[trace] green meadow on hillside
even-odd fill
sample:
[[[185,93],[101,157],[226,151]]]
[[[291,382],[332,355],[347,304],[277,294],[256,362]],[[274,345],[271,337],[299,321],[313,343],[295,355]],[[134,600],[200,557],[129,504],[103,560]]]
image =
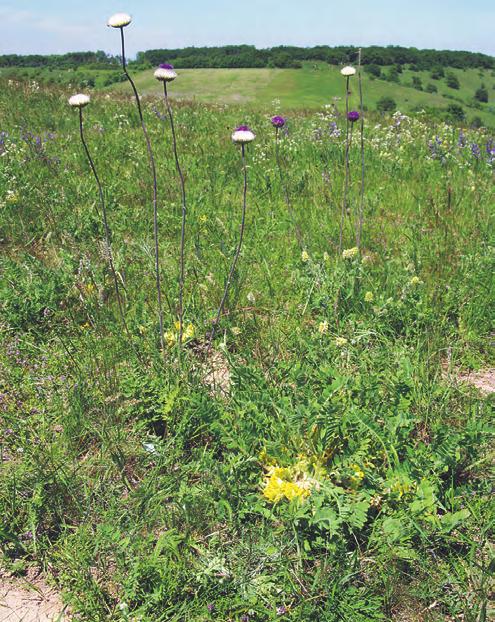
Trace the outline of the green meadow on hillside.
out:
[[[305,63],[303,69],[179,69],[180,77],[172,88],[172,96],[188,100],[213,103],[241,103],[252,106],[267,106],[276,98],[284,109],[316,109],[338,98],[342,107],[342,82],[338,67],[319,63]],[[445,78],[437,80],[431,79],[430,72],[405,69],[399,76],[400,84],[380,79],[372,79],[365,73],[364,82],[367,107],[375,111],[378,101],[385,96],[392,97],[401,111],[408,112],[423,108],[445,110],[451,103],[460,104],[464,109],[467,124],[477,117],[487,126],[495,127],[495,78],[493,71],[484,69],[447,69],[446,72],[456,75],[460,84],[460,89],[448,88]],[[0,69],[0,77],[22,77],[50,83],[71,85],[75,88],[83,88],[88,79],[99,89],[107,89],[128,92],[125,83],[105,87],[109,75],[119,76],[119,71],[86,70],[81,66],[78,71],[66,70],[29,68],[19,69]],[[142,94],[160,94],[160,86],[153,77],[153,70],[138,71],[134,77]],[[424,89],[430,84],[434,84],[439,93],[420,91],[411,86],[413,76],[420,78]],[[476,103],[473,96],[482,83],[488,90],[488,103]],[[381,73],[387,74],[391,68],[384,66]]]

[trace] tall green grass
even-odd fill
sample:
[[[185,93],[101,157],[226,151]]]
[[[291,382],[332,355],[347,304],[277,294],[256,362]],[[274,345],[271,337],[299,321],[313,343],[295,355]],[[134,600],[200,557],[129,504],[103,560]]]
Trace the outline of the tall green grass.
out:
[[[367,173],[362,254],[345,259],[337,253],[344,175],[342,119],[331,117],[328,109],[290,115],[288,136],[282,137],[285,178],[306,254],[295,239],[276,165],[270,107],[251,109],[194,103],[173,105],[188,192],[185,323],[195,326],[178,368],[173,346],[164,365],[159,354],[153,273],[152,215],[147,197],[149,174],[138,118],[126,96],[95,97],[86,117],[86,132],[105,187],[115,264],[127,292],[127,323],[144,363],[135,357],[120,325],[94,189],[63,91],[3,85],[0,96],[3,137],[0,176],[1,242],[0,319],[3,347],[0,357],[0,409],[2,468],[0,491],[2,565],[19,573],[35,563],[51,574],[80,620],[205,621],[290,619],[300,621],[450,620],[485,621],[490,617],[491,530],[494,518],[490,482],[491,401],[454,382],[446,372],[493,364],[494,271],[493,220],[493,168],[472,156],[470,143],[486,144],[486,132],[466,132],[466,148],[458,147],[458,130],[420,116],[407,119],[366,117],[365,149]],[[181,226],[181,196],[164,131],[169,131],[154,111],[159,101],[145,100],[144,114],[159,165],[160,263],[168,296],[177,300],[177,247]],[[241,120],[255,129],[258,138],[249,155],[249,207],[245,241],[213,357],[205,357],[203,346],[222,293],[237,234],[239,206],[239,156],[229,137]],[[353,247],[360,186],[360,146],[356,140],[350,150],[349,212],[345,220],[344,249]],[[308,482],[310,495],[272,503],[264,490],[276,467],[282,482]],[[223,380],[222,391],[210,381],[212,371]],[[434,159],[427,144],[439,137]]]

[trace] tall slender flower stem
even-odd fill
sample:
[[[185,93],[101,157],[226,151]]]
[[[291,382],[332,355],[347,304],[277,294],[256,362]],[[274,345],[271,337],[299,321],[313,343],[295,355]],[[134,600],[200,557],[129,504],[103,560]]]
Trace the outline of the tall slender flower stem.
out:
[[[243,201],[242,214],[239,239],[235,255],[229,272],[221,302],[211,331],[209,340],[208,351],[211,349],[212,344],[219,321],[224,309],[232,279],[235,271],[240,254],[244,235],[247,197],[247,170],[245,154],[245,146],[243,143],[241,146],[244,182],[243,189]]]
[[[126,333],[130,340],[129,330],[127,325],[118,283],[118,279],[114,264],[111,246],[111,235],[107,215],[106,207],[102,185],[85,139],[84,133],[83,116],[83,110],[81,106],[79,109],[79,119],[80,137],[95,180],[98,188],[100,204],[104,228],[106,248],[106,253],[109,265],[112,275],[121,319]]]
[[[146,142],[150,168],[153,180],[153,212],[154,234],[155,270],[159,321],[160,341],[160,345],[163,353],[165,353],[164,326],[163,315],[162,295],[160,275],[159,252],[158,217],[157,182],[156,167],[151,144],[142,111],[139,95],[136,86],[127,69],[125,53],[125,47],[124,28],[120,27],[121,36],[122,62],[123,71],[132,88],[136,102],[142,129]]]
[[[347,210],[350,166],[349,165],[349,149],[350,145],[349,136],[349,129],[350,123],[348,118],[349,108],[349,84],[350,80],[348,75],[346,81],[346,136],[345,159],[345,181],[341,215],[339,238],[339,255],[342,251],[343,243],[343,237],[344,221]]]
[[[287,184],[284,177],[280,157],[280,128],[275,126],[275,150],[276,162],[279,174],[281,184],[283,188],[285,200],[289,216],[294,226],[297,241],[300,247],[302,247],[302,237],[300,229],[295,219],[294,211],[291,202]]]
[[[179,348],[182,344],[183,334],[184,304],[183,303],[184,294],[185,274],[185,237],[187,213],[185,182],[178,155],[176,134],[172,109],[168,95],[167,88],[167,82],[163,81],[164,91],[164,96],[167,108],[171,129],[173,144],[173,150],[176,168],[178,174],[180,179],[182,203],[182,217],[181,230],[180,253],[179,288],[179,308],[178,312],[179,318]]]
[[[358,79],[360,103],[360,113],[361,117],[360,122],[360,138],[361,160],[361,175],[360,198],[357,233],[356,236],[356,246],[361,252],[361,242],[364,219],[364,207],[365,185],[365,160],[364,137],[364,113],[362,81],[362,54],[361,49],[359,49],[358,60]]]

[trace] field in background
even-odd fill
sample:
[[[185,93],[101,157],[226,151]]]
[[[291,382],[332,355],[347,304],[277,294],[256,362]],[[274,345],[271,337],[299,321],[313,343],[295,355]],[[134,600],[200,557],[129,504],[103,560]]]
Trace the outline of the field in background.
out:
[[[173,97],[212,103],[240,103],[254,107],[267,106],[275,99],[279,99],[284,110],[319,108],[343,96],[343,83],[339,68],[322,63],[305,63],[303,69],[184,69],[178,70],[180,76],[170,89]],[[430,72],[405,69],[399,76],[400,84],[380,79],[372,79],[365,73],[364,82],[367,108],[375,110],[380,97],[388,96],[394,99],[399,110],[406,112],[421,108],[445,110],[449,105],[455,103],[463,106],[466,116],[466,123],[470,123],[474,117],[479,117],[484,124],[490,127],[495,126],[495,76],[492,70],[467,69],[463,70],[446,68],[446,73],[450,72],[457,76],[461,87],[457,90],[447,86],[445,78],[434,80],[430,78]],[[109,71],[86,70],[82,67],[77,71],[70,70],[0,69],[0,77],[19,76],[45,82],[66,85],[66,89],[79,89],[87,77],[92,79],[98,89],[115,89],[120,92],[128,92],[127,85],[123,83],[105,87],[109,75],[120,76],[119,72]],[[160,85],[155,81],[152,69],[135,73],[136,83],[143,94],[160,93]],[[437,86],[438,94],[420,91],[410,86],[413,77],[420,78],[424,89],[429,83]],[[488,103],[474,103],[475,91],[484,83],[488,92]],[[384,74],[389,73],[390,67],[381,67]]]

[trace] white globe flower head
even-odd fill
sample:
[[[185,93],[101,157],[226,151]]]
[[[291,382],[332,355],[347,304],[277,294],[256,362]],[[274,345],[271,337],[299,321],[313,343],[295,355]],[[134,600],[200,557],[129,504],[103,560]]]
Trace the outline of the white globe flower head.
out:
[[[232,139],[234,143],[242,144],[246,144],[251,142],[255,139],[255,135],[250,128],[246,125],[242,125],[235,130],[232,135]]]
[[[78,108],[82,108],[86,106],[90,103],[90,98],[88,95],[82,94],[78,94],[71,96],[68,101],[68,102],[71,107]]]
[[[346,66],[341,70],[341,74],[346,77],[354,76],[356,74],[356,70],[354,67],[350,66]]]
[[[109,27],[116,28],[122,28],[128,26],[132,20],[131,16],[125,13],[116,13],[109,18],[107,24]]]
[[[163,63],[156,69],[154,73],[154,77],[159,81],[166,82],[171,82],[177,78],[177,74],[174,69],[173,65],[169,64]]]

